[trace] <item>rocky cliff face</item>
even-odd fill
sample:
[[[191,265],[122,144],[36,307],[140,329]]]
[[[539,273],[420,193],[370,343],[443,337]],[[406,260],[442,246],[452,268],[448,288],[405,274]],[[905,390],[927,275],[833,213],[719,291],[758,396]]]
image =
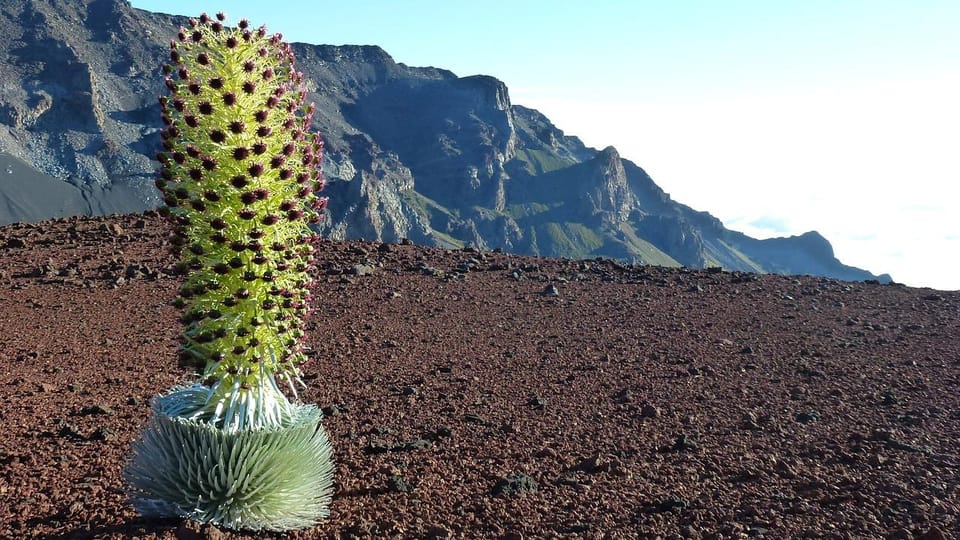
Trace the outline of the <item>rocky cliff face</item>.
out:
[[[428,245],[498,247],[519,253],[582,258],[608,256],[641,263],[694,266],[720,265],[732,270],[813,273],[858,280],[875,276],[840,264],[819,234],[762,242],[725,229],[717,219],[671,200],[640,167],[623,158],[611,147],[598,151],[563,133],[538,111],[512,104],[505,84],[489,76],[460,77],[441,69],[399,65],[380,47],[295,44],[298,66],[310,80],[310,99],[318,104],[313,126],[323,133],[326,145],[325,168],[331,204],[322,232],[330,237],[393,241],[405,238]],[[160,204],[152,183],[160,122],[156,96],[161,93],[160,67],[168,39],[187,19],[133,9],[123,0],[5,0],[0,9],[0,160],[16,169],[18,181],[0,183],[0,224],[74,213],[96,214],[144,210]]]

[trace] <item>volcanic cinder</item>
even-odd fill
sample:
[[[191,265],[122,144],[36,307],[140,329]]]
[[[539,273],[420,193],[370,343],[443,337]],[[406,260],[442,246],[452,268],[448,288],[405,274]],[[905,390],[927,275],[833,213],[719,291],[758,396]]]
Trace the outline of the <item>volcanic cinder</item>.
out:
[[[324,425],[336,443],[337,485],[329,522],[293,535],[298,538],[680,538],[951,538],[960,527],[960,406],[960,294],[865,282],[625,265],[607,259],[571,260],[518,257],[491,251],[437,249],[404,244],[322,241],[319,246],[312,299],[316,308],[307,323],[304,401],[324,405]],[[255,538],[190,522],[144,520],[131,507],[120,476],[132,442],[148,418],[150,397],[190,377],[190,370],[177,365],[178,310],[170,305],[180,285],[168,247],[169,225],[153,212],[100,218],[75,218],[0,227],[0,389],[5,436],[0,439],[0,538]]]

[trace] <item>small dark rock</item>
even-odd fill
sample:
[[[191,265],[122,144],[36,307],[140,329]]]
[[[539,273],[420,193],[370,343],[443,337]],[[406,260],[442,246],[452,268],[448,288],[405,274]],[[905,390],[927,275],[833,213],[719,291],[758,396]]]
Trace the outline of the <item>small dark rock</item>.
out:
[[[430,447],[432,443],[428,440],[424,439],[415,439],[417,440],[407,441],[402,443],[392,448],[393,451],[411,451],[422,450]]]
[[[660,417],[661,413],[660,409],[653,405],[649,403],[645,403],[642,407],[640,412],[642,418],[655,418]]]
[[[503,478],[497,482],[492,491],[494,496],[504,495],[509,496],[518,495],[523,493],[536,492],[538,488],[537,482],[529,476],[521,474]]]
[[[527,404],[529,406],[536,410],[539,410],[545,408],[547,402],[546,399],[540,396],[533,396],[528,399]]]
[[[392,449],[390,446],[380,441],[374,441],[369,441],[364,449],[364,453],[371,455],[383,454],[388,452]]]
[[[101,441],[113,441],[117,439],[117,433],[112,429],[106,426],[102,426],[95,431],[90,437],[90,440]]]
[[[546,297],[559,297],[560,295],[558,288],[553,284],[548,284],[543,290],[541,294]]]
[[[85,406],[79,411],[79,415],[84,416],[89,416],[100,415],[111,416],[115,414],[113,410],[108,406],[100,404],[89,406]]]
[[[387,482],[387,492],[396,492],[403,493],[412,492],[415,487],[413,484],[402,477],[403,476],[395,475],[389,478]]]
[[[689,504],[684,499],[676,497],[669,497],[658,502],[655,507],[656,511],[661,513],[668,512],[679,512],[686,508]]]
[[[339,406],[335,405],[330,405],[320,409],[325,417],[333,417],[337,416],[341,414],[341,410]]]
[[[796,414],[796,421],[804,424],[816,422],[820,420],[820,414],[815,411],[807,411]]]
[[[672,446],[666,448],[666,451],[672,452],[695,451],[699,449],[698,444],[687,435],[685,434],[681,434],[676,437]]]

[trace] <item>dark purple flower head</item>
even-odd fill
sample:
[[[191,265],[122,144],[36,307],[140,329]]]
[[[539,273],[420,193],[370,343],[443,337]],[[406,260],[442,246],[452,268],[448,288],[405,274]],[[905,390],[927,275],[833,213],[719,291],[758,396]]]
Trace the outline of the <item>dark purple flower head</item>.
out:
[[[286,160],[286,157],[282,155],[278,155],[271,158],[270,165],[274,169],[282,167]]]
[[[245,123],[239,120],[235,120],[229,123],[229,127],[230,131],[235,134],[240,134],[244,132],[245,128]]]
[[[210,61],[209,57],[206,52],[202,52],[198,55],[196,60],[198,64],[203,65],[207,65],[211,62]],[[200,41],[198,40],[194,39],[196,40],[194,41]]]
[[[296,206],[296,202],[288,200],[285,200],[280,204],[279,209],[284,212],[288,212]]]
[[[224,82],[222,78],[217,77],[209,80],[209,83],[210,87],[216,90],[223,88],[224,84]]]
[[[255,83],[251,81],[245,81],[242,86],[242,89],[244,93],[249,94],[253,94],[256,88],[256,83]]]
[[[267,150],[267,145],[262,141],[258,141],[252,146],[253,151],[256,155],[260,155],[264,154]]]
[[[203,176],[203,173],[201,169],[197,168],[193,168],[189,169],[189,175],[193,180],[198,181],[202,180]]]
[[[261,223],[265,225],[271,225],[275,224],[279,221],[279,217],[275,214],[267,214],[261,218]]]
[[[259,163],[252,163],[248,169],[248,173],[253,177],[258,177],[262,175],[264,171],[264,166]]]
[[[227,242],[228,238],[223,234],[218,232],[210,236],[211,241],[212,241],[217,244],[223,244]]]
[[[268,198],[270,194],[269,190],[262,188],[258,188],[253,192],[257,200],[264,200]]]
[[[294,175],[293,170],[292,170],[288,168],[285,168],[280,171],[279,175],[280,179],[285,180],[291,179],[290,178]]]
[[[239,189],[245,188],[248,182],[246,177],[242,175],[237,175],[232,177],[230,181],[231,185],[236,188]]]
[[[222,230],[227,229],[228,225],[224,219],[220,218],[216,218],[210,221],[210,225],[212,229],[217,230]]]
[[[179,52],[175,50],[171,50],[170,55],[170,60],[175,63],[180,63],[181,58]]]
[[[257,198],[254,192],[250,191],[245,192],[241,193],[240,198],[241,202],[246,205],[249,205],[255,202]]]
[[[262,73],[262,78],[265,80],[269,80],[273,78],[275,74],[274,70],[270,67],[267,67]]]
[[[214,130],[209,133],[209,136],[212,142],[219,144],[225,142],[226,136],[224,132],[218,129],[219,130]]]
[[[246,159],[249,155],[249,149],[240,145],[239,147],[234,148],[232,156],[235,160],[240,161]]]
[[[236,37],[231,35],[225,40],[225,44],[228,48],[233,49],[237,47],[239,43]]]
[[[227,106],[232,106],[236,104],[237,98],[236,94],[232,92],[227,93],[223,94],[222,99],[223,103]]]
[[[195,145],[190,144],[186,146],[186,150],[188,155],[193,158],[199,158],[200,154],[200,149]]]
[[[179,78],[184,81],[189,79],[190,78],[190,74],[186,67],[180,67],[177,73]]]
[[[183,153],[179,152],[174,152],[172,155],[173,160],[178,164],[184,164],[186,160],[186,156]]]
[[[184,115],[184,121],[189,127],[193,128],[197,128],[199,125],[199,121],[197,117],[193,115]]]
[[[267,110],[260,110],[255,113],[254,117],[256,121],[260,123],[264,123],[267,119],[269,114]]]
[[[188,85],[188,89],[192,95],[199,95],[201,91],[201,87],[199,83],[195,82],[193,82]]]
[[[279,103],[279,99],[275,96],[271,96],[267,99],[266,106],[269,108],[273,108]]]
[[[224,275],[229,273],[230,269],[228,265],[222,262],[217,262],[212,268],[213,272],[220,275]]]
[[[265,233],[262,229],[253,229],[248,232],[248,237],[252,239],[259,239],[263,237]]]
[[[237,215],[242,219],[246,220],[250,220],[256,217],[256,212],[249,208],[244,208],[239,211]]]
[[[211,25],[211,30],[212,28],[213,32],[218,33],[222,31],[223,27],[222,23],[218,22],[213,22]]]
[[[301,198],[305,198],[309,196],[309,195],[313,193],[313,190],[311,186],[302,186],[298,191],[298,196]]]
[[[269,137],[272,133],[272,128],[268,126],[262,125],[257,128],[257,132],[256,132],[259,137]]]
[[[211,115],[213,112],[213,108],[212,104],[208,101],[203,101],[198,104],[198,111],[202,114],[207,115]]]
[[[298,209],[294,209],[296,210],[291,210],[287,212],[287,218],[292,221],[295,221],[299,219],[303,216],[303,211]]]
[[[209,16],[204,12],[199,16],[199,22],[202,24],[207,25],[210,20]]]
[[[256,65],[253,61],[247,60],[243,65],[243,67],[244,71],[249,73],[254,71],[256,69]]]
[[[166,78],[164,82],[166,87],[173,93],[175,94],[177,90],[176,84],[174,82],[171,78]]]
[[[200,42],[202,39],[202,33],[199,31],[194,31],[191,36],[193,41],[196,42]],[[201,62],[202,64],[206,62]]]
[[[217,164],[215,159],[209,156],[203,156],[201,159],[201,164],[204,169],[208,171],[212,171],[216,168]]]
[[[190,203],[191,206],[195,211],[202,212],[206,210],[206,206],[203,201],[198,199],[199,200],[191,200]]]
[[[246,19],[241,19],[238,23],[238,27],[241,29],[247,29],[249,26],[249,21]]]

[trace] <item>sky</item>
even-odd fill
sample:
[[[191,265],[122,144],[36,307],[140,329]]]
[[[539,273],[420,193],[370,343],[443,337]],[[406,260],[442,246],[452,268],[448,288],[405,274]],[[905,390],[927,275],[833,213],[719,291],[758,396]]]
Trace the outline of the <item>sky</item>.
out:
[[[644,168],[673,199],[718,217],[727,227],[760,238],[795,235],[816,229],[831,242],[839,260],[912,286],[960,291],[960,31],[960,2],[953,0],[502,0],[324,0],[275,2],[183,0],[132,0],[133,7],[183,15],[226,11],[229,23],[245,18],[293,41],[321,44],[369,44],[382,46],[398,63],[445,68],[460,76],[489,74],[507,83],[512,102],[542,111],[557,127],[596,148],[616,146],[621,156]]]

